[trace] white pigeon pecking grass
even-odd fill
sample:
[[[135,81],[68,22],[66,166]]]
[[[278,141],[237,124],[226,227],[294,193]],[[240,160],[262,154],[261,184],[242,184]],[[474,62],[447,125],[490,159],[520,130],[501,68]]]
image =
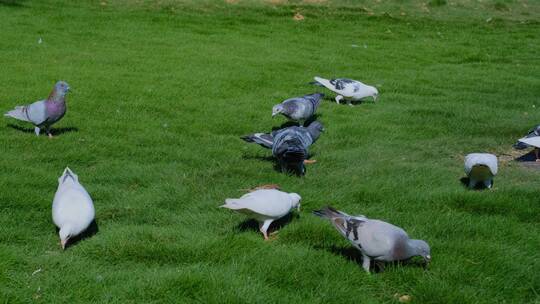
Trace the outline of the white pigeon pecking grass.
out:
[[[265,240],[268,240],[268,228],[272,222],[287,215],[294,207],[300,210],[300,204],[301,196],[295,193],[288,193],[273,189],[262,189],[248,193],[237,199],[228,198],[221,207],[226,208],[245,214],[249,217],[259,221],[259,230],[263,235]]]
[[[474,188],[478,182],[482,182],[487,188],[492,188],[493,182],[493,177],[498,173],[498,167],[497,158],[495,155],[487,153],[470,153],[465,158],[465,162],[464,166],[465,172],[469,178],[469,188]]]
[[[53,200],[52,209],[52,217],[55,224],[59,229],[59,234],[62,248],[65,249],[68,242],[71,238],[77,236],[87,229],[94,219],[95,213],[93,202],[90,196],[83,186],[78,182],[78,176],[71,171],[67,166],[62,175],[58,180],[59,184]]]
[[[352,105],[351,101],[359,101],[364,98],[368,97],[372,97],[375,102],[379,94],[377,89],[373,86],[367,85],[359,81],[345,78],[331,79],[330,80],[326,79],[316,76],[315,78],[314,76],[315,82],[313,83],[321,85],[334,92],[338,94],[335,98],[336,102],[339,104],[341,100],[346,100],[351,107]]]
[[[410,239],[407,233],[401,228],[380,220],[370,219],[362,215],[352,216],[331,207],[327,207],[312,213],[318,216],[330,220],[339,233],[351,242],[351,244],[361,252],[363,256],[363,268],[369,273],[370,264],[371,260],[387,262],[405,260],[415,256],[421,256],[427,264],[431,261],[430,248],[428,244],[422,240]]]

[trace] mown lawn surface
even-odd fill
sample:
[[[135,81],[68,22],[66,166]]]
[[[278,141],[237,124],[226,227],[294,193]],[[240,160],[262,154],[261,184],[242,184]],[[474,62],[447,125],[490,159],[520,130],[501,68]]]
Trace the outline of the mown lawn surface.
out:
[[[32,1],[0,0],[0,111],[46,97],[57,80],[67,80],[73,90],[68,97],[68,113],[56,126],[56,138],[36,137],[29,126],[6,118],[0,126],[0,297],[3,303],[395,303],[395,294],[412,296],[412,303],[538,303],[540,299],[540,171],[515,163],[511,145],[533,125],[540,123],[540,3],[533,1],[222,1]],[[306,177],[287,176],[274,170],[269,151],[240,141],[239,136],[280,126],[285,118],[271,118],[271,106],[284,99],[323,90],[306,84],[315,76],[356,78],[379,87],[380,99],[352,107],[336,104],[331,93],[318,110],[326,131],[310,151],[317,163],[308,167]],[[367,275],[360,266],[360,256],[328,223],[311,215],[311,211],[329,204],[347,212],[382,219],[403,227],[412,237],[424,239],[431,245],[433,260],[427,271],[415,264],[386,266],[383,272]],[[50,212],[57,181],[65,166],[71,166],[94,199],[98,233],[62,252]],[[245,217],[217,207],[228,197],[240,197],[246,188],[276,182],[286,191],[302,195],[302,206],[268,243]],[[500,155],[500,171],[492,191],[469,191],[462,185],[464,154],[479,151]],[[296,12],[305,18],[299,21],[292,19]]]

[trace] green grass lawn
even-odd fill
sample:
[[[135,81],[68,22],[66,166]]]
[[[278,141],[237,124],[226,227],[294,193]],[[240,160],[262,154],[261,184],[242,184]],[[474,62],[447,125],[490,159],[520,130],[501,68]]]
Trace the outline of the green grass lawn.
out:
[[[0,194],[0,303],[396,303],[395,295],[410,295],[413,303],[540,303],[540,171],[515,163],[511,145],[540,119],[540,2],[530,0],[254,1],[52,1],[0,0],[0,112],[47,96],[56,80],[66,80],[71,86],[66,117],[56,125],[56,138],[36,137],[29,126],[7,118],[1,123]],[[280,126],[285,118],[271,118],[271,106],[287,98],[323,90],[306,84],[315,76],[355,78],[379,87],[380,99],[353,107],[335,104],[330,93],[318,111],[327,130],[310,150],[318,163],[308,166],[305,178],[289,177],[274,170],[269,151],[243,142],[239,136]],[[407,229],[411,237],[426,240],[431,246],[433,260],[428,271],[414,264],[386,266],[385,271],[368,275],[361,269],[360,255],[327,223],[310,212],[328,204],[347,212],[385,220]],[[99,232],[62,252],[51,216],[51,206],[58,179],[65,167],[70,165],[94,199]],[[242,215],[218,208],[227,197],[240,197],[246,188],[276,182],[286,191],[302,195],[302,207],[269,243]],[[486,151],[502,157],[493,191],[469,191],[462,185],[464,154]],[[297,12],[306,18],[298,22],[292,18]]]

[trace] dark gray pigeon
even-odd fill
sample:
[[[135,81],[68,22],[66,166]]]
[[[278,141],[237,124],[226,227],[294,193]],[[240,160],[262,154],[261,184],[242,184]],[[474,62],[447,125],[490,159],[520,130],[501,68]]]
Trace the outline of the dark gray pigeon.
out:
[[[330,220],[336,229],[356,248],[363,254],[363,268],[369,273],[370,261],[372,260],[388,262],[408,259],[414,256],[421,256],[427,264],[431,260],[429,244],[422,240],[410,239],[406,232],[401,228],[380,220],[369,219],[362,215],[352,216],[331,207],[327,207],[312,213],[318,216]]]
[[[272,150],[273,155],[279,162],[282,171],[287,172],[292,171],[299,175],[304,175],[305,171],[304,161],[308,158],[308,148],[319,138],[320,134],[324,129],[320,122],[316,121],[311,123],[308,127],[293,126],[277,130],[270,133],[256,133],[240,137],[247,142],[253,142]]]
[[[300,122],[301,121],[305,121],[314,115],[321,101],[325,94],[319,93],[314,93],[316,94],[311,94],[300,97],[296,97],[288,99],[279,104],[275,105],[272,110],[272,117],[281,114],[291,120]]]
[[[39,136],[41,128],[45,128],[47,135],[52,138],[50,127],[64,116],[66,109],[65,96],[70,89],[68,84],[63,81],[59,81],[55,85],[52,91],[47,99],[35,102],[31,104],[16,107],[12,110],[6,113],[5,116],[32,123],[35,127],[34,131],[38,137]]]
[[[522,150],[530,147],[534,147],[535,149],[534,150],[537,162],[540,161],[540,125],[537,125],[537,126],[531,129],[526,136],[518,140],[513,146],[515,149]]]

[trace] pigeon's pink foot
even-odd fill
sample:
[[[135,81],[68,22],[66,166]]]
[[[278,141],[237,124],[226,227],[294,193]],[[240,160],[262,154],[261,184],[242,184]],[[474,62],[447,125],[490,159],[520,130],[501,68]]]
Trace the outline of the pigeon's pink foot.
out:
[[[48,133],[48,136],[51,140],[53,137],[52,133]]]
[[[313,164],[317,162],[316,160],[304,160],[304,164]]]

